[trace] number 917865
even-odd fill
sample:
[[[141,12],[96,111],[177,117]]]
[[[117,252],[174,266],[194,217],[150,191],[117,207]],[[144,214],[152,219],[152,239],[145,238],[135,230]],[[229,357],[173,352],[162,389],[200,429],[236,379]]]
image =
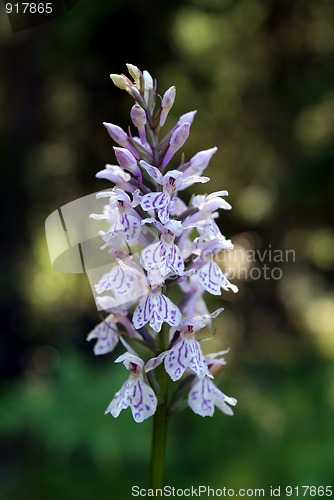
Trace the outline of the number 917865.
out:
[[[37,3],[32,3],[28,2],[24,3],[17,3],[13,4],[9,2],[5,4],[6,14],[13,14],[48,14],[52,13],[52,2],[44,3],[41,2]]]

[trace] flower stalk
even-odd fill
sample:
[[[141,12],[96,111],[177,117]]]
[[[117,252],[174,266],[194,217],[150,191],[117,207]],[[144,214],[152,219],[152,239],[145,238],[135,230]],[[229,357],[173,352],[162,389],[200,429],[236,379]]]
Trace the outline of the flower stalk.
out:
[[[157,377],[160,388],[160,394],[156,412],[154,416],[152,438],[151,454],[150,477],[150,488],[161,488],[163,484],[167,434],[168,420],[168,375],[161,365],[157,370]]]

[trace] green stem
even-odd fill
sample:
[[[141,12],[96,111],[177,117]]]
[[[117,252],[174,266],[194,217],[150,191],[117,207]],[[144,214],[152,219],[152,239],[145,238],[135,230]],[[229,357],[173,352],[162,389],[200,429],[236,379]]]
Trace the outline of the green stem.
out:
[[[164,470],[168,416],[168,376],[163,365],[157,368],[156,373],[160,388],[160,392],[157,409],[154,416],[152,442],[151,455],[150,482],[150,488],[163,488]],[[165,345],[166,336],[167,332],[162,332],[161,339],[161,351]]]
[[[154,416],[151,455],[150,478],[150,488],[163,488],[165,458],[168,415],[168,376],[162,364],[157,368],[156,373],[157,381],[159,385],[159,393],[157,409]],[[146,112],[148,123],[146,129],[148,133],[147,137],[151,145],[153,152],[153,164],[158,168],[159,156],[159,125],[154,123],[153,114],[146,105],[144,108]],[[159,343],[160,353],[167,349],[169,342],[169,334],[165,324],[160,334]]]

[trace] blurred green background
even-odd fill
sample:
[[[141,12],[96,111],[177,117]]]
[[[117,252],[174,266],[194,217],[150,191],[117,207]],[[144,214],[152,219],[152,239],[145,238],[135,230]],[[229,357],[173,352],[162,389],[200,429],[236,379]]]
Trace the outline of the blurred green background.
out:
[[[127,410],[116,420],[102,413],[128,374],[121,366],[114,366],[115,354],[95,359],[85,336],[99,320],[86,276],[59,274],[51,268],[44,232],[45,218],[59,206],[108,186],[94,178],[96,172],[114,161],[112,143],[101,123],[106,120],[127,128],[132,101],[127,94],[113,87],[108,74],[124,72],[128,61],[156,76],[161,94],[174,83],[177,88],[177,100],[169,124],[185,111],[198,110],[185,151],[188,158],[203,148],[220,147],[207,170],[213,181],[197,191],[229,189],[233,211],[221,214],[221,230],[234,241],[239,253],[255,250],[261,252],[237,283],[241,291],[236,295],[228,293],[210,302],[210,309],[223,304],[226,310],[215,323],[214,347],[231,347],[220,388],[239,400],[233,419],[217,412],[213,418],[204,419],[187,410],[173,417],[169,431],[165,483],[180,487],[203,484],[213,487],[253,488],[274,485],[327,485],[334,482],[334,286],[333,170],[334,92],[334,3],[330,0],[174,0],[133,2],[116,0],[95,2],[82,0],[70,13],[45,25],[13,34],[3,12],[0,18],[0,76],[1,248],[0,271],[1,318],[0,357],[0,499],[43,499],[130,498],[130,485],[147,485],[152,420],[136,425]],[[282,269],[281,279],[249,279],[251,266],[261,269],[265,265]],[[269,250],[293,250],[295,257],[276,264],[270,257]]]

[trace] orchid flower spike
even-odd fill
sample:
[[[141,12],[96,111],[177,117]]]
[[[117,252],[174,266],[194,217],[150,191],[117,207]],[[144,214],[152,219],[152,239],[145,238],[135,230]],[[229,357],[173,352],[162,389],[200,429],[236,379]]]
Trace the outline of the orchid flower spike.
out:
[[[130,407],[135,421],[141,422],[155,414],[157,409],[167,412],[162,406],[167,399],[166,386],[156,369],[167,373],[177,388],[174,397],[188,397],[188,404],[193,411],[202,416],[212,416],[216,407],[229,416],[237,400],[225,395],[213,382],[214,375],[225,363],[225,351],[205,355],[201,349],[212,339],[215,320],[223,310],[223,306],[210,313],[206,303],[207,294],[220,295],[227,290],[238,291],[237,287],[228,280],[216,261],[218,252],[231,250],[234,244],[222,234],[218,219],[220,211],[232,208],[225,198],[229,193],[222,188],[212,193],[183,196],[183,191],[196,184],[207,184],[211,178],[202,175],[217,151],[215,146],[190,155],[190,160],[181,152],[189,136],[196,111],[186,112],[176,120],[169,131],[161,133],[176,97],[176,88],[173,84],[164,93],[158,94],[156,82],[147,70],[142,71],[134,64],[127,64],[128,75],[112,73],[111,78],[116,87],[127,92],[134,100],[130,112],[130,126],[124,130],[116,124],[104,122],[107,132],[115,144],[114,151],[116,160],[106,164],[95,176],[111,183],[111,187],[100,192],[95,196],[106,201],[101,213],[90,215],[102,225],[97,232],[102,240],[101,250],[107,250],[96,256],[92,287],[98,308],[107,311],[106,317],[89,334],[86,340],[95,340],[94,353],[100,355],[111,353],[122,344],[127,351],[115,360],[129,370],[129,376],[114,397],[105,412],[117,418],[123,409]],[[144,348],[141,359],[133,347],[137,342]],[[209,341],[203,343],[198,337],[199,330],[204,338]]]

